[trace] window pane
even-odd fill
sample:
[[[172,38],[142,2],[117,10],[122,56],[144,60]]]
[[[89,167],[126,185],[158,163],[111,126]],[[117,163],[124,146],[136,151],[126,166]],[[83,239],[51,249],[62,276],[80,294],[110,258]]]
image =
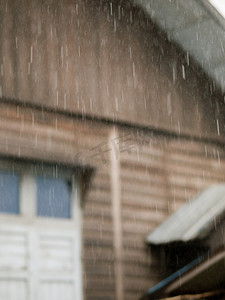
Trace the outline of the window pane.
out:
[[[14,214],[18,214],[19,212],[19,198],[18,196],[19,192],[19,183],[18,174],[13,174],[9,172],[0,171],[0,212],[3,213]]]
[[[61,179],[52,178],[36,177],[37,187],[37,215],[45,217],[66,218],[70,218],[70,188],[67,182]]]

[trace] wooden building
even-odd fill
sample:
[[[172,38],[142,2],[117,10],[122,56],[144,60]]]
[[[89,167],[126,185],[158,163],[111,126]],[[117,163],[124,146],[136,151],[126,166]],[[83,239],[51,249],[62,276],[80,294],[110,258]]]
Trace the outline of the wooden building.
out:
[[[159,269],[150,272],[149,263],[154,268],[154,263],[145,242],[146,235],[200,190],[214,183],[225,182],[224,124],[224,99],[220,87],[196,61],[177,45],[170,41],[166,34],[146,12],[143,6],[132,1],[109,0],[64,0],[60,1],[42,0],[0,0],[0,139],[1,168],[0,225],[0,298],[6,300],[44,300],[48,299],[61,300],[132,300],[137,299],[161,277]]]
[[[213,299],[224,299],[225,270],[224,265],[225,249],[224,251],[225,197],[225,184],[216,184],[205,189],[175,212],[152,232],[147,236],[147,241],[151,246],[151,256],[154,256],[159,268],[161,269],[162,281],[153,286],[143,295],[142,299],[161,299],[170,296],[178,296],[191,299],[204,299],[208,298]]]

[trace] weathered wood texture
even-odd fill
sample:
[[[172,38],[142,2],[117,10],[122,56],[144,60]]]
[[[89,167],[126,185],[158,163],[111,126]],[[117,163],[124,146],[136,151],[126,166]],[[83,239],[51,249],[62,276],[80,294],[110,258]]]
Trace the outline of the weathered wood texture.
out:
[[[122,245],[120,250],[122,254],[123,290],[123,299],[135,300],[158,279],[157,269],[154,274],[149,272],[149,251],[144,242],[145,236],[168,216],[202,188],[216,182],[224,182],[225,158],[224,150],[212,143],[200,141],[201,137],[223,140],[223,120],[220,102],[220,95],[215,92],[211,83],[176,47],[172,46],[139,9],[130,5],[128,1],[66,0],[61,1],[17,0],[0,0],[0,97],[5,101],[0,103],[0,155],[6,157],[21,158],[72,165],[90,165],[96,170],[86,196],[83,212],[83,254],[84,290],[85,300],[114,300],[118,286],[115,264],[115,238],[113,230],[115,220],[112,215],[111,154],[116,156],[114,160],[119,160],[118,168],[121,190],[114,194],[120,195],[122,235]],[[106,119],[132,125],[125,127],[118,125],[118,139],[111,139],[112,126],[99,120]],[[174,138],[155,133],[151,129],[170,131],[177,134],[181,138]],[[184,134],[199,137],[196,141],[184,137]],[[148,126],[149,130],[142,130],[140,126]]]
[[[144,242],[147,232],[151,231],[171,214],[203,188],[212,184],[220,182],[224,182],[225,158],[223,149],[215,145],[198,141],[193,141],[182,139],[177,139],[143,133],[139,130],[137,135],[133,129],[134,139],[136,135],[139,141],[129,153],[129,148],[124,148],[120,155],[121,159],[121,184],[122,194],[121,198],[122,204],[123,246],[124,262],[124,287],[125,295],[124,299],[138,299],[142,291],[146,290],[160,278],[159,270],[155,261],[151,261],[150,255]],[[152,265],[152,273],[148,273],[149,260]],[[154,272],[154,264],[156,268]]]
[[[110,156],[114,156],[114,161],[119,160],[119,177],[121,189],[120,195],[122,234],[122,243],[121,250],[122,254],[123,290],[123,299],[136,299],[153,284],[157,282],[159,269],[149,273],[149,263],[151,259],[148,249],[144,242],[146,235],[169,215],[205,186],[225,180],[225,154],[223,149],[215,144],[179,138],[166,137],[153,132],[129,127],[118,126],[118,137],[111,137],[112,126],[99,121],[84,120],[52,112],[10,104],[2,103],[0,109],[0,152],[3,157],[23,158],[71,165],[86,164],[95,168],[95,172],[88,190],[83,208],[83,246],[84,300],[115,299],[117,277],[115,273],[115,252],[112,211],[113,193],[111,183],[111,161]]]
[[[94,116],[178,132],[217,138],[223,131],[223,119],[220,109],[220,97],[214,93],[213,85],[204,76],[201,70],[195,68],[186,56],[176,49],[139,9],[134,7],[128,1],[66,0],[60,1],[16,0],[0,0],[0,96],[4,98],[58,109],[83,115]]]
[[[83,211],[83,242],[84,250],[82,255],[84,276],[84,289],[85,299],[115,299],[114,268],[113,232],[111,212],[111,196],[108,142],[109,136],[109,127],[91,121],[87,122],[58,114],[45,112],[40,110],[21,107],[2,103],[0,110],[0,150],[1,156],[48,162],[54,162],[71,166],[76,166],[81,164],[90,165],[96,169],[95,175],[93,179],[86,195],[86,201]],[[102,146],[103,148],[104,158],[98,153]]]

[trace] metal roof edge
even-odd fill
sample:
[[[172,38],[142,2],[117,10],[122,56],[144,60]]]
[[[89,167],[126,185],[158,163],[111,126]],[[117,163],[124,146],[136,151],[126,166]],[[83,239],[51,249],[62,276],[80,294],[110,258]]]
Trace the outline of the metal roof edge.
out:
[[[217,47],[219,46],[213,44],[209,36],[207,44],[210,45],[210,50],[206,48],[205,55],[200,56],[199,52],[201,52],[203,45],[207,42],[207,38],[204,34],[204,41],[200,42],[198,39],[192,40],[188,44],[192,43],[194,46],[189,46],[180,38],[173,34],[175,32],[166,26],[166,20],[164,25],[162,25],[162,18],[160,18],[160,14],[155,15],[154,9],[156,9],[158,14],[160,11],[160,5],[156,8],[154,7],[152,11],[150,9],[153,3],[155,5],[153,0],[145,1],[147,0],[131,0],[133,4],[137,6],[143,10],[148,18],[150,18],[167,36],[170,42],[171,42],[183,51],[189,53],[195,65],[199,66],[203,71],[207,78],[208,78],[214,83],[220,94],[224,95],[225,91],[225,62],[223,65],[221,62],[221,58],[223,50],[222,44],[225,44],[225,36],[222,31],[225,31],[225,20],[211,3],[207,0],[192,0],[197,6],[201,8],[203,12],[208,16],[208,27],[210,22],[212,22],[214,29],[212,29],[211,36],[216,29],[216,36],[214,33],[213,37],[217,36],[216,40],[221,41],[221,47]],[[181,12],[178,12],[174,10],[174,14],[182,16]],[[189,18],[193,14],[194,19],[194,12],[189,12]],[[184,26],[181,30],[188,28],[188,26]],[[209,53],[207,59],[206,58],[207,53]]]
[[[200,240],[206,237],[212,229],[214,225],[215,218],[220,218],[224,216],[225,210],[225,204],[224,200],[225,196],[225,184],[219,183],[220,184],[215,184],[208,187],[199,192],[199,193],[188,202],[187,202],[171,215],[163,222],[150,233],[146,236],[145,241],[147,244],[156,246],[165,245],[182,242],[185,243],[193,241]],[[196,222],[192,224],[192,222],[188,230],[186,225],[182,226],[182,222],[185,221]],[[203,201],[206,205],[203,210],[199,210]],[[213,203],[218,200],[218,204],[216,207]],[[181,230],[179,231],[174,230],[178,227]],[[194,208],[194,218],[192,214]],[[191,215],[193,217],[187,217]]]

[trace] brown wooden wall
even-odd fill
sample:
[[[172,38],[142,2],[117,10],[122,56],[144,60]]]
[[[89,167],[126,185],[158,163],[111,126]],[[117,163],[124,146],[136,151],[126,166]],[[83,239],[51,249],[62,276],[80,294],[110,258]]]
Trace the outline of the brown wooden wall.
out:
[[[158,262],[154,261],[143,242],[146,236],[145,232],[150,232],[171,214],[187,201],[198,193],[201,189],[212,184],[225,181],[225,160],[223,148],[212,144],[184,139],[177,139],[148,134],[144,134],[143,138],[145,142],[139,153],[130,155],[124,151],[121,156],[121,177],[122,195],[121,199],[123,230],[122,234],[124,258],[123,271],[125,275],[124,282],[125,299],[137,299],[142,289],[146,290],[160,280],[162,280],[162,276],[158,267]],[[149,271],[149,263],[151,263],[151,274]]]
[[[85,299],[115,299],[114,257],[113,244],[113,230],[111,212],[110,166],[109,165],[108,152],[106,152],[106,162],[98,154],[98,148],[102,143],[107,146],[109,134],[109,128],[103,124],[97,124],[91,121],[88,122],[62,115],[35,109],[1,103],[0,108],[0,153],[3,158],[13,158],[56,163],[70,166],[87,165],[96,168],[94,176],[91,185],[88,189],[83,210],[83,243],[84,247],[82,256],[83,264]]]
[[[149,272],[149,262],[154,267],[154,262],[144,241],[147,234],[191,197],[204,187],[217,182],[225,182],[225,154],[222,146],[197,140],[164,136],[150,130],[143,130],[132,127],[117,126],[114,132],[115,126],[98,121],[84,120],[52,112],[10,104],[2,103],[0,107],[0,152],[2,157],[23,158],[40,161],[49,161],[71,165],[84,164],[94,167],[95,171],[86,195],[83,210],[83,252],[82,256],[84,280],[84,300],[138,299],[149,287],[157,282],[159,269]],[[116,203],[119,207],[119,213],[114,208],[114,187],[118,187]],[[122,278],[121,291],[118,287],[118,279],[121,272]],[[116,227],[118,223],[122,224],[120,228]],[[100,148],[105,156],[100,155]],[[117,168],[112,167],[117,164]]]
[[[0,0],[0,97],[7,99],[12,99],[74,113],[147,126],[176,132],[217,138],[223,131],[223,119],[218,103],[221,97],[214,93],[213,84],[205,77],[200,69],[194,67],[189,58],[169,42],[144,15],[142,11],[132,6],[129,1],[85,0],[42,1],[36,0]]]
[[[168,216],[203,187],[216,182],[224,182],[225,160],[223,146],[223,117],[220,105],[221,96],[215,93],[212,84],[178,49],[169,43],[139,9],[124,1],[70,0],[57,1],[19,0],[0,0],[0,96],[2,100],[0,106],[0,154],[4,157],[22,158],[73,165],[89,165],[96,169],[85,198],[83,210],[83,264],[85,300],[135,300],[158,279],[157,268],[154,273],[149,273],[150,254],[144,240],[147,234]],[[215,141],[221,141],[220,147]]]

